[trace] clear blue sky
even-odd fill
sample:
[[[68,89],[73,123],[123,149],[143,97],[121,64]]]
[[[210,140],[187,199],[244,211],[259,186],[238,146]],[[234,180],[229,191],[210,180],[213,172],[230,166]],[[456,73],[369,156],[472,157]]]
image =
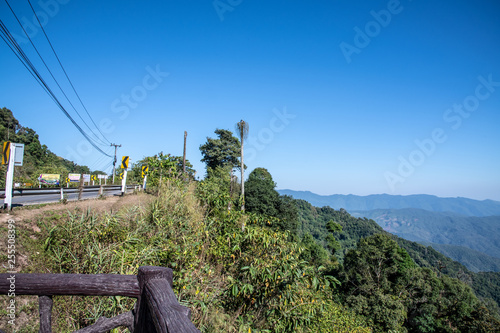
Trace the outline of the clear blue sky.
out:
[[[32,1],[61,60],[91,115],[111,142],[122,144],[117,155],[130,155],[132,162],[160,152],[182,155],[184,130],[188,132],[187,156],[202,178],[205,172],[198,147],[218,128],[234,130],[234,124],[242,118],[250,124],[250,137],[246,145],[249,171],[257,167],[267,167],[280,189],[308,190],[320,194],[426,194],[500,200],[500,4],[497,0],[459,1],[276,1],[223,0],[217,1],[111,1],[44,0]],[[36,130],[42,142],[57,154],[96,169],[110,170],[110,160],[94,150],[89,152],[83,138],[1,40],[0,47],[0,107],[10,108],[22,124]],[[77,109],[89,121],[65,80],[26,1],[9,1]],[[26,40],[18,40],[62,102],[63,97]],[[0,17],[14,34],[23,35],[5,3],[0,5]],[[64,102],[69,112],[81,123],[73,110]],[[113,153],[110,146],[102,146],[106,152]]]

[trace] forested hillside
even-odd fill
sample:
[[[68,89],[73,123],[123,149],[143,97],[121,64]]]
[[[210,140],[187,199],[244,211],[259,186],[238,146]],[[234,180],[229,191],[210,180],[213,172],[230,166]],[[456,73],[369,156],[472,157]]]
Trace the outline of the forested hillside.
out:
[[[404,239],[384,231],[375,221],[365,218],[356,218],[352,216],[343,209],[335,210],[329,207],[318,208],[303,200],[296,200],[299,208],[299,231],[304,239],[307,239],[312,248],[316,247],[314,251],[316,257],[322,257],[324,263],[330,253],[328,249],[335,249],[334,253],[339,262],[343,263],[347,254],[358,246],[361,240],[372,235],[380,234],[395,240],[398,245],[408,253],[412,260],[418,267],[430,269],[440,276],[443,274],[458,279],[471,286],[477,296],[481,297],[492,311],[499,313],[498,304],[500,304],[500,273],[474,273],[461,264],[448,258],[431,247]],[[330,245],[331,239],[331,234],[328,229],[329,220],[340,224],[342,232],[335,232],[336,246]]]
[[[216,130],[217,138],[207,138],[207,144],[199,146],[207,166],[205,180],[196,181],[180,169],[177,158],[162,153],[145,159],[158,162],[155,171],[149,175],[151,183],[146,199],[136,200],[144,203],[100,214],[89,211],[62,211],[43,214],[19,226],[19,244],[25,245],[28,263],[24,272],[135,274],[140,265],[154,265],[170,267],[174,270],[174,290],[181,304],[191,307],[193,323],[203,332],[485,332],[500,332],[500,322],[498,318],[498,287],[496,275],[476,275],[432,249],[388,234],[372,220],[352,217],[346,210],[335,210],[329,207],[317,208],[304,201],[281,195],[275,190],[276,184],[266,168],[255,168],[244,183],[245,195],[234,173],[241,165],[237,158],[241,148],[240,143],[229,130]],[[70,332],[89,325],[101,316],[109,317],[131,310],[133,300],[122,298],[102,298],[54,297],[55,331]],[[37,307],[28,305],[18,310],[26,312],[27,318],[36,318]],[[32,332],[34,325],[31,321],[24,331]]]
[[[500,216],[487,216],[483,217],[465,216],[451,213],[435,212],[412,208],[405,209],[383,209],[358,212],[354,212],[354,216],[364,216],[374,220],[385,230],[406,239],[420,242],[437,244],[436,249],[450,255],[465,264],[482,271],[498,270],[497,266],[500,261]],[[483,256],[474,256],[473,251],[467,251],[463,247],[478,251],[489,256],[497,258],[497,260]],[[460,248],[449,246],[445,247],[438,244],[461,246]]]
[[[23,166],[15,168],[14,179],[15,182],[36,184],[36,181],[40,174],[45,173],[63,174],[72,173],[90,173],[89,167],[77,165],[73,162],[60,157],[49,150],[48,147],[40,142],[39,137],[35,130],[27,127],[23,127],[14,116],[11,110],[4,107],[0,109],[0,144],[6,141],[25,144]],[[0,186],[5,186],[5,180],[6,166],[2,165],[0,169],[1,176],[0,179]]]
[[[452,259],[461,263],[465,266],[470,270],[474,272],[500,272],[500,258],[493,257],[485,254],[476,250],[473,250],[467,247],[454,245],[445,244],[427,243],[422,243],[428,245],[429,245],[444,255]]]

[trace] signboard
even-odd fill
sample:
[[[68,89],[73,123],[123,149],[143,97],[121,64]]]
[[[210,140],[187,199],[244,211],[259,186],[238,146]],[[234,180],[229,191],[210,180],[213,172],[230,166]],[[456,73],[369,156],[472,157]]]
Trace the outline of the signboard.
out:
[[[129,156],[123,156],[122,159],[121,168],[126,169],[128,169]]]
[[[69,182],[79,182],[80,180],[80,174],[72,173],[70,173],[68,174]]]
[[[9,164],[10,156],[10,148],[11,142],[6,141],[6,142],[3,143],[2,156],[2,165]]]
[[[14,161],[14,165],[17,166],[21,166],[23,165],[24,149],[24,144],[18,143],[13,143],[15,150]]]
[[[60,174],[41,174],[38,179],[39,179],[40,184],[53,185],[59,185]]]
[[[83,174],[83,181],[86,182],[90,182],[90,174]]]
[[[108,175],[100,175],[102,174],[98,175],[98,179],[107,179],[108,177]]]
[[[142,168],[142,178],[146,177],[144,176],[147,175],[149,167],[148,169],[148,165],[143,165]]]

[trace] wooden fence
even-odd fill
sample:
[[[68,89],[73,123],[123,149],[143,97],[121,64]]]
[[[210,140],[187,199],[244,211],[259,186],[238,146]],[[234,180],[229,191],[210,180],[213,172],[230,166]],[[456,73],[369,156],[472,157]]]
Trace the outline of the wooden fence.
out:
[[[124,296],[138,298],[133,310],[112,318],[100,317],[94,325],[79,330],[73,333],[103,333],[118,327],[126,327],[133,333],[188,333],[201,332],[190,322],[190,310],[186,307],[180,305],[172,289],[173,283],[173,277],[171,268],[151,266],[141,266],[137,276],[129,275],[100,274],[95,275],[77,274],[0,274],[0,294],[8,295],[11,284],[10,276],[15,275],[15,295],[39,295],[40,333],[52,333],[51,324],[52,296],[57,295],[106,296]]]

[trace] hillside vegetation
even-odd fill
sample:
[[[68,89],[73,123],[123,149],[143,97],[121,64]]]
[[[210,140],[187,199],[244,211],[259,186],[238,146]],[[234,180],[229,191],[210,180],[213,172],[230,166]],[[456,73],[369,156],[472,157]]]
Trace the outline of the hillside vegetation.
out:
[[[14,116],[11,110],[5,108],[0,108],[0,143],[3,147],[3,142],[7,141],[25,144],[23,166],[14,168],[14,182],[37,184],[37,180],[40,174],[47,173],[59,174],[64,175],[63,180],[68,173],[90,173],[88,166],[82,166],[58,156],[49,150],[48,147],[40,142],[39,137],[35,130],[22,126]],[[0,186],[5,188],[5,183],[6,165],[0,165]]]
[[[181,173],[175,159],[168,158],[156,168],[166,168],[150,174],[151,185],[148,199],[139,204],[103,213],[87,210],[45,212],[19,224],[17,239],[27,257],[24,272],[136,274],[140,265],[170,266],[174,272],[174,290],[181,304],[191,307],[193,323],[204,332],[500,332],[495,296],[496,275],[472,275],[463,267],[429,248],[389,235],[372,220],[355,218],[342,209],[319,208],[277,193],[271,174],[264,168],[256,168],[248,176],[243,197],[237,180],[232,176],[239,144],[229,131],[217,130],[218,139],[210,139],[207,144],[200,147],[205,161],[210,162],[205,180],[197,182]],[[133,300],[123,297],[75,297],[54,297],[54,332],[68,332],[90,325],[101,316],[112,316],[132,309]],[[35,333],[36,303],[29,299],[18,311],[28,319],[18,331]],[[471,286],[480,285],[487,287],[475,294]],[[247,211],[240,210],[244,203]]]
[[[493,257],[500,259],[500,216],[489,216],[483,217],[467,216],[463,216],[451,213],[433,212],[412,208],[406,209],[384,209],[360,212],[356,212],[355,215],[360,216],[365,216],[376,221],[383,229],[406,239],[413,241],[461,246],[478,251]],[[443,249],[457,257],[465,252],[457,248],[436,246],[436,249]],[[478,257],[476,262],[470,253],[467,257],[469,262],[473,265],[481,265]],[[494,262],[490,260],[491,265],[494,266]],[[480,269],[483,270],[492,270],[490,269]]]
[[[18,230],[30,256],[26,272],[78,273],[89,274],[107,273],[136,274],[139,265],[156,265],[174,268],[174,290],[181,303],[192,308],[192,320],[202,332],[344,332],[421,332],[425,326],[440,332],[494,332],[498,323],[466,284],[427,268],[419,268],[403,249],[389,237],[381,233],[362,239],[345,253],[344,265],[336,265],[327,256],[325,264],[319,263],[317,259],[305,260],[311,250],[300,241],[299,235],[286,231],[276,217],[227,209],[230,200],[229,190],[220,178],[212,177],[200,183],[172,179],[165,181],[146,205],[125,207],[114,213],[95,214],[90,211],[74,211],[47,213],[31,220],[41,231],[35,232],[28,227]],[[69,297],[55,297],[54,315],[57,324],[54,331],[67,332],[89,325],[102,315],[111,316],[131,309],[133,301],[127,298]],[[345,240],[365,228],[345,212],[333,211],[338,214],[337,223],[343,226],[338,238],[346,231]],[[37,306],[32,304],[21,310],[35,316]],[[29,323],[24,332],[37,331]]]
[[[473,250],[467,247],[454,245],[444,244],[429,243],[429,245],[444,255],[452,259],[461,263],[465,266],[470,270],[474,272],[500,272],[500,258],[489,256],[483,253],[476,250]]]

